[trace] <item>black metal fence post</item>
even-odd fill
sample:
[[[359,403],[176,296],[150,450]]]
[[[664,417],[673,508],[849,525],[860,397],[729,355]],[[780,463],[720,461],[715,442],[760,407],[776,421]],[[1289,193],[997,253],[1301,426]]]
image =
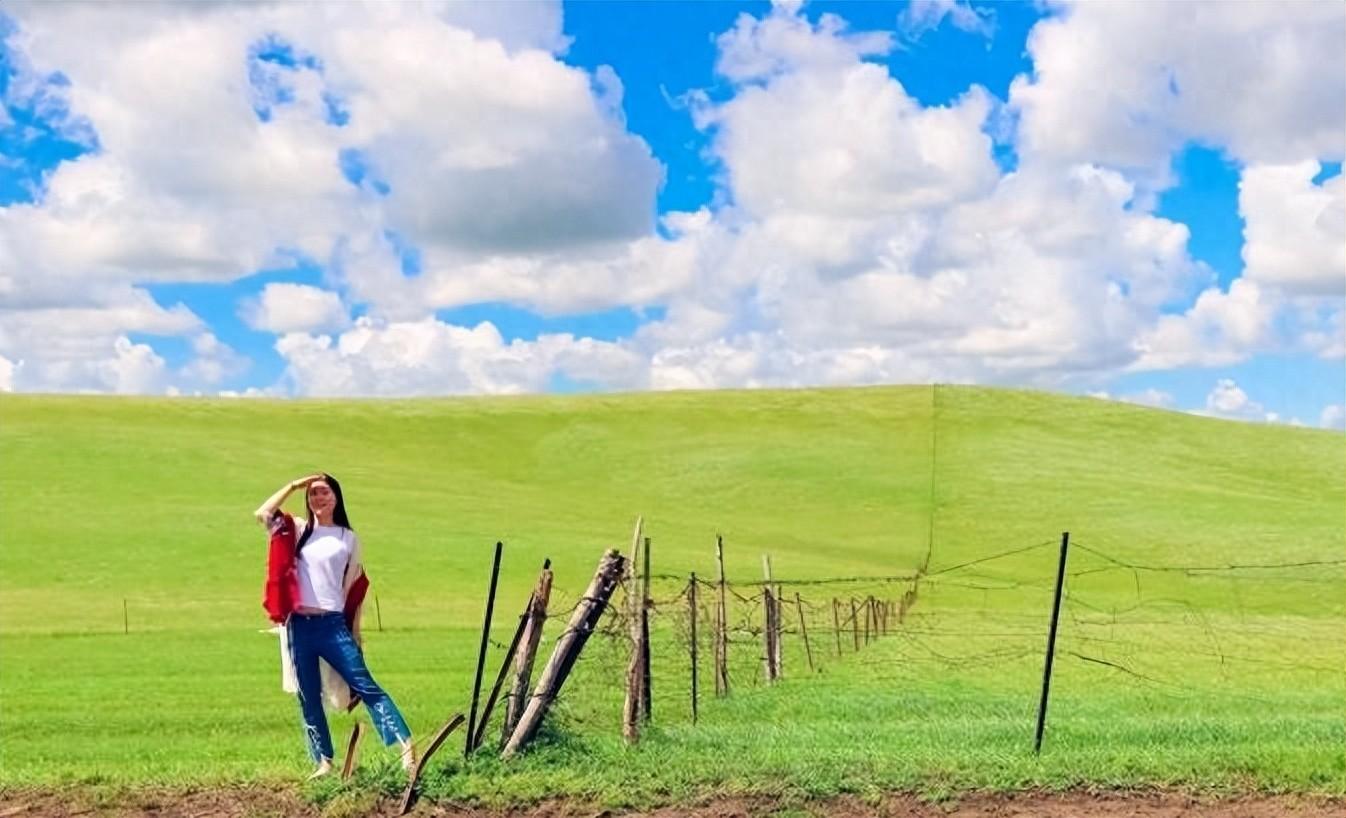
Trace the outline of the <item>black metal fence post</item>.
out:
[[[1046,655],[1040,701],[1037,719],[1034,749],[1035,756],[1040,753],[1047,709],[1056,638],[1069,541],[1069,532],[1063,532],[1062,537],[1052,613]]]
[[[495,548],[492,571],[476,670],[464,753],[465,757],[471,754],[476,733],[476,721],[481,683],[488,644],[500,564],[503,547],[503,543],[498,541]]]
[[[695,572],[691,572],[689,581],[688,590],[690,621],[691,692],[691,708],[692,724],[696,725],[698,718],[698,639],[697,618],[698,614],[697,601],[697,581]]]

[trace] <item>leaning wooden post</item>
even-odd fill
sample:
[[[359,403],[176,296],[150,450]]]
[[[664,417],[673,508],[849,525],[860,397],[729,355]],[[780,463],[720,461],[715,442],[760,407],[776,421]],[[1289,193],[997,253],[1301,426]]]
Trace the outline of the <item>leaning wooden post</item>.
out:
[[[464,751],[465,758],[474,749],[473,743],[476,732],[476,719],[482,678],[489,638],[500,564],[503,547],[503,543],[498,541],[495,548],[492,571],[480,645]]]
[[[716,621],[715,648],[715,672],[717,696],[729,696],[730,688],[727,667],[727,591],[724,566],[722,536],[716,535],[716,555],[718,571],[718,584],[719,588]]]
[[[771,638],[771,662],[775,667],[775,678],[781,678],[785,673],[785,663],[781,662],[782,645],[785,641],[785,594],[778,584],[771,598],[771,603],[775,608],[771,615],[771,622],[775,627],[775,633]]]
[[[1065,571],[1069,538],[1069,532],[1063,532],[1061,543],[1053,606],[1045,661],[1041,695],[1036,727],[1034,751],[1035,755],[1040,753],[1048,704],[1049,691],[1054,654],[1054,650]]]
[[[650,588],[651,576],[651,542],[649,536],[643,539],[644,553],[644,561],[641,588],[640,621],[641,629],[642,683],[643,687],[641,698],[643,720],[649,722],[652,716],[652,686],[651,653],[649,629],[649,613],[651,606]]]
[[[502,759],[512,758],[535,735],[547,711],[559,692],[580,652],[602,615],[615,588],[620,582],[626,561],[617,550],[609,550],[604,555],[590,584],[576,607],[545,668],[518,724],[502,752]]]
[[[805,646],[807,661],[810,672],[815,670],[808,638],[801,595],[796,591],[796,602],[799,619],[801,635]]]
[[[832,599],[832,610],[834,622],[834,630],[836,654],[839,658],[842,653],[839,613],[838,611],[839,601],[834,596]]]
[[[762,592],[763,606],[762,655],[764,679],[768,684],[774,681],[772,653],[772,638],[774,631],[772,620],[773,603],[772,599],[773,595],[769,586],[764,585]]]
[[[383,632],[383,625],[381,617],[381,608],[378,595],[376,593],[374,597],[376,614],[377,628],[379,632]]]
[[[623,737],[627,743],[633,744],[639,741],[639,721],[643,688],[644,656],[641,621],[643,602],[640,598],[642,587],[639,576],[642,519],[638,517],[632,547],[627,580],[626,614],[628,631],[631,642],[631,651],[626,676],[626,692],[623,710]]]
[[[867,645],[871,642],[871,631],[870,626],[872,615],[872,597],[860,603],[864,613],[864,644]]]
[[[853,635],[854,649],[857,653],[860,648],[859,623],[858,620],[859,614],[856,600],[852,597],[850,601],[851,605],[851,620]]]
[[[778,635],[776,619],[777,611],[774,594],[771,585],[772,580],[770,559],[768,555],[762,554],[764,578],[763,590],[764,614],[763,647],[764,670],[765,680],[769,683],[775,682],[778,674],[776,643]]]
[[[515,656],[514,675],[507,698],[501,737],[502,747],[514,730],[522,713],[525,704],[536,654],[546,619],[546,615],[553,578],[549,559],[546,559],[532,597],[528,615],[528,623],[518,651]]]
[[[698,618],[697,597],[697,584],[696,575],[694,571],[690,575],[688,590],[690,629],[691,692],[691,712],[693,725],[697,724],[698,714],[698,639],[697,622]]]

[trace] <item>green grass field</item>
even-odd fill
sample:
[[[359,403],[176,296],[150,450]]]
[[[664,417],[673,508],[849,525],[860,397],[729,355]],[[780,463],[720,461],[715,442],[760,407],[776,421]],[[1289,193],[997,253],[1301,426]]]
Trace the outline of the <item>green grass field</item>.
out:
[[[730,581],[758,581],[765,552],[789,598],[802,594],[819,670],[811,674],[789,609],[784,681],[769,688],[760,681],[759,650],[747,634],[735,634],[729,699],[715,700],[707,658],[701,665],[701,721],[692,726],[681,582],[656,583],[654,721],[638,749],[620,743],[622,643],[594,638],[538,746],[510,764],[445,750],[426,780],[429,795],[503,803],[566,795],[608,804],[648,803],[716,793],[823,794],[901,789],[936,794],[979,788],[1160,786],[1346,794],[1346,468],[1346,436],[1316,430],[1248,425],[1059,395],[974,388],[896,388],[342,402],[3,396],[0,412],[0,787],[196,785],[298,781],[307,770],[294,700],[279,690],[278,650],[259,605],[266,543],[250,512],[284,481],[321,469],[340,477],[382,612],[384,631],[366,614],[368,662],[421,736],[468,704],[493,544],[507,543],[493,638],[506,642],[544,556],[554,560],[557,607],[567,607],[588,581],[604,547],[628,546],[634,516],[644,514],[657,574],[714,576],[714,535],[723,534]],[[900,596],[904,583],[794,584],[823,578],[907,575],[924,566],[918,601],[902,626],[857,652],[831,634],[831,598]],[[1031,745],[1061,531],[1073,537],[1046,741],[1039,759]],[[400,780],[391,753],[366,742],[357,787],[394,791]],[[752,606],[737,601],[730,619],[756,622]],[[309,790],[320,799],[339,794],[331,780]],[[338,744],[351,722],[332,718]],[[1033,545],[1010,557],[956,566]]]

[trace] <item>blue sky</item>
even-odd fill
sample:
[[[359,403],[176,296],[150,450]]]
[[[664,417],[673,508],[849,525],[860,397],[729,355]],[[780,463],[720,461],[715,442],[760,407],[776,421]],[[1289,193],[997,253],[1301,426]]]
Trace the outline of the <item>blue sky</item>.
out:
[[[1081,38],[1115,24],[1029,3],[808,3],[798,12],[759,2],[620,2],[517,5],[515,19],[468,15],[477,48],[499,36],[504,48],[465,65],[496,66],[415,103],[409,118],[373,128],[394,89],[364,82],[373,62],[341,53],[299,19],[259,19],[237,48],[240,84],[211,87],[221,101],[240,93],[239,123],[267,145],[322,136],[337,183],[302,194],[261,184],[256,215],[231,216],[231,183],[194,169],[181,179],[127,145],[145,133],[196,169],[211,164],[166,122],[179,113],[156,87],[136,87],[139,99],[117,98],[116,80],[95,82],[132,40],[86,54],[28,33],[96,25],[96,17],[53,20],[27,9],[1,18],[0,209],[20,251],[8,257],[20,296],[0,292],[15,327],[43,327],[70,288],[42,282],[91,281],[84,299],[108,317],[135,301],[134,318],[93,322],[103,334],[58,346],[84,350],[125,338],[115,358],[60,360],[0,336],[0,386],[47,391],[262,391],[275,394],[393,393],[563,390],[924,381],[980,381],[1140,399],[1178,409],[1207,410],[1218,383],[1233,382],[1247,399],[1223,415],[1320,423],[1343,398],[1341,299],[1329,276],[1300,274],[1266,229],[1268,267],[1246,268],[1240,181],[1265,166],[1267,185],[1294,183],[1285,166],[1314,161],[1312,181],[1298,183],[1306,235],[1335,237],[1335,222],[1312,216],[1336,195],[1342,141],[1299,139],[1322,122],[1290,123],[1276,133],[1202,109],[1180,116],[1117,92],[1138,135],[1128,143],[1107,129],[1109,112],[1079,106],[1082,136],[1033,129],[1075,92],[1055,66],[1047,25],[1077,26]],[[1093,235],[1067,275],[1112,281],[1129,301],[1127,318],[1062,317],[1062,326],[1110,325],[1090,350],[1069,351],[1075,336],[1047,321],[1038,330],[1011,322],[997,330],[1009,345],[1039,345],[1012,364],[977,341],[1021,308],[992,303],[1000,261],[987,260],[961,301],[987,307],[939,320],[968,322],[961,335],[931,345],[879,315],[871,341],[861,329],[834,337],[788,318],[809,313],[767,298],[775,280],[815,285],[844,317],[844,286],[833,272],[787,255],[749,259],[754,235],[780,235],[778,224],[831,224],[824,236],[864,223],[842,269],[907,271],[930,287],[959,237],[947,232],[914,256],[885,256],[904,230],[951,230],[989,212],[979,199],[1013,209],[1007,179],[1079,180],[1082,166],[1098,170],[1097,195],[1125,185],[1134,192],[1072,235]],[[809,183],[811,164],[879,154],[805,122],[808,83],[865,77],[865,64],[887,71],[882,91],[925,152],[956,137],[933,113],[981,111],[966,158],[932,158],[954,189],[916,206],[888,204],[921,180],[907,159],[879,168],[874,211],[815,212],[809,196],[772,184]],[[1200,102],[1202,50],[1227,48],[1218,38],[1168,46],[1187,52],[1131,57],[1122,20],[1113,57],[1124,72],[1148,59],[1173,67],[1172,95]],[[61,198],[88,178],[117,178],[165,210],[139,213],[113,196],[70,201],[114,202],[81,229],[59,233],[78,208]],[[814,156],[740,150],[735,139],[762,126],[753,109],[787,117],[779,131],[822,140]],[[508,88],[529,88],[519,55],[540,44],[553,90],[510,109]],[[780,61],[773,74],[738,73],[718,67],[735,47]],[[1028,265],[1052,269],[1058,254],[1041,225],[1024,228]],[[474,134],[455,155],[476,169],[435,177],[457,123]],[[588,78],[592,110],[558,111],[575,71]],[[88,230],[103,223],[129,225],[125,248],[100,250]],[[1170,222],[1187,230],[1184,246],[1153,238],[1153,250],[1126,245],[1161,233]],[[454,93],[482,94],[467,120],[442,109]],[[726,294],[705,269],[746,264]],[[305,371],[325,365],[350,368],[340,381],[306,381]],[[193,36],[239,37],[202,13]],[[204,237],[190,249],[164,247],[186,224]],[[218,162],[246,161],[245,145],[220,139]],[[1248,193],[1260,226],[1283,216]],[[614,74],[622,87],[619,110],[602,114]],[[1051,297],[1076,297],[1084,284],[1030,302],[1053,315]],[[860,32],[886,32],[882,47],[855,45]],[[540,230],[560,237],[535,247],[518,230]],[[161,119],[138,121],[134,110],[148,100]],[[1088,255],[1112,242],[1120,236],[1119,258]],[[76,237],[45,247],[30,237],[51,233]],[[1167,284],[1140,269],[1151,252]],[[1303,263],[1311,268],[1332,252],[1318,247]],[[397,354],[452,360],[446,369]],[[454,70],[430,60],[421,73]],[[1093,91],[1111,94],[1104,74]],[[797,371],[783,361],[816,361]]]

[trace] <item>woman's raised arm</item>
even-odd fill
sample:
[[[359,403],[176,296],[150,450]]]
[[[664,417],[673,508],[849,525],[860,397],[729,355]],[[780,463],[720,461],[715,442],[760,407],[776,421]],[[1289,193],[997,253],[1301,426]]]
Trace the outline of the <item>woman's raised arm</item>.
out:
[[[315,480],[321,479],[322,474],[314,474],[290,482],[278,490],[259,507],[254,513],[257,520],[264,525],[284,502],[290,494],[301,489],[306,489],[309,484]]]

